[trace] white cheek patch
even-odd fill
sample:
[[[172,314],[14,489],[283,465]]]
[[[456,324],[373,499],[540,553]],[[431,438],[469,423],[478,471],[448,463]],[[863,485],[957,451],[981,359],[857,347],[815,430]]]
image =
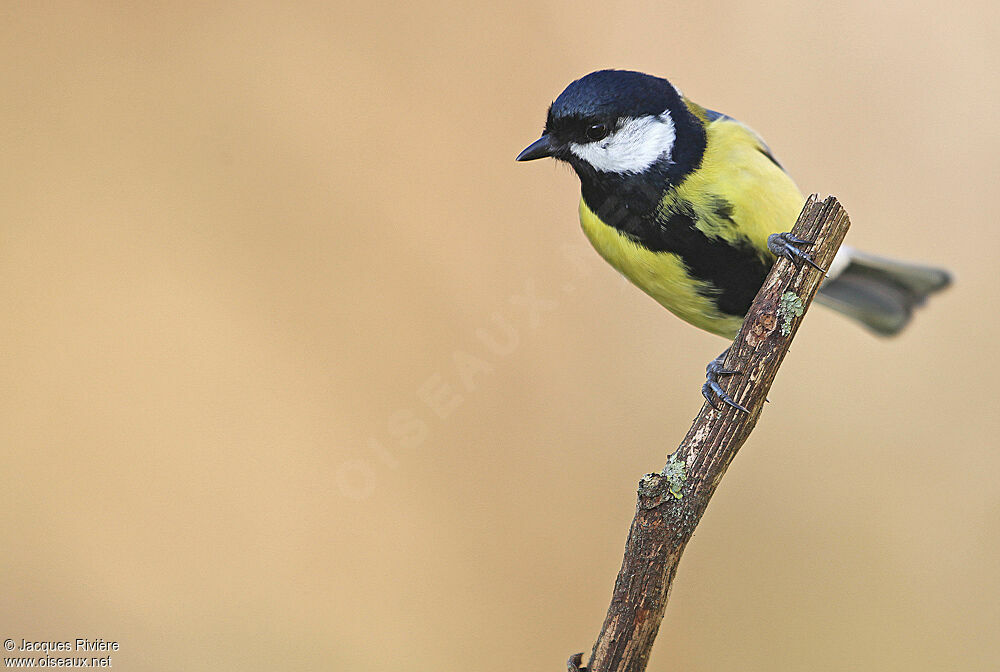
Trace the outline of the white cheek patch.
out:
[[[568,148],[576,156],[589,164],[598,171],[616,173],[641,173],[663,158],[669,162],[675,139],[675,125],[668,111],[658,115],[651,115],[638,118],[629,118],[622,123],[607,137],[599,141],[588,143],[571,143]]]

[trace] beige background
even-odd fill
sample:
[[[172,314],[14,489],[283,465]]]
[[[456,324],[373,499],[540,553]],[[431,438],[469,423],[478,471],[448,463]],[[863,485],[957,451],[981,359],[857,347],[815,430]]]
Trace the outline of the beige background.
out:
[[[652,670],[1000,670],[1000,521],[997,309],[998,11],[994,2],[528,2],[507,4],[168,3],[7,3],[0,18],[0,352],[1,501],[0,638],[118,640],[117,669],[559,670],[570,653],[589,649],[604,617],[640,475],[661,465],[699,408],[703,366],[725,343],[684,325],[626,284],[588,249],[576,222],[577,180],[552,163],[515,164],[515,153],[538,135],[547,105],[570,80],[598,67],[630,67],[669,76],[694,100],[747,121],[763,134],[804,190],[838,194],[853,216],[853,245],[948,265],[959,280],[896,341],[879,341],[825,310],[812,311],[771,393],[772,404],[717,495],[685,557],[651,665]]]

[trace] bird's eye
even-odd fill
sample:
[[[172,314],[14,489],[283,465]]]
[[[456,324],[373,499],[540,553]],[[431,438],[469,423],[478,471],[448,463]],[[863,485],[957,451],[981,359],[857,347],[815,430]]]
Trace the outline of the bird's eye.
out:
[[[602,123],[592,125],[587,128],[586,133],[587,137],[592,141],[597,141],[606,137],[609,132],[607,125]]]

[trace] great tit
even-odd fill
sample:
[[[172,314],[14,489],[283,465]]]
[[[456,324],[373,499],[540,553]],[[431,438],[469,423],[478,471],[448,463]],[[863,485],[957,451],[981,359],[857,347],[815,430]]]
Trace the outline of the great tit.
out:
[[[583,186],[578,212],[585,235],[606,261],[660,304],[690,324],[730,339],[736,335],[749,307],[778,255],[811,264],[806,242],[789,235],[805,199],[763,140],[751,129],[733,118],[695,104],[665,79],[633,71],[599,70],[572,82],[551,104],[542,136],[517,155],[517,162],[551,157],[571,165]],[[844,246],[832,264],[816,299],[881,335],[896,335],[909,321],[916,306],[951,282],[946,270],[874,256]],[[725,352],[708,365],[703,394],[714,407],[717,399],[746,412],[719,384],[719,377],[733,373],[723,368]]]

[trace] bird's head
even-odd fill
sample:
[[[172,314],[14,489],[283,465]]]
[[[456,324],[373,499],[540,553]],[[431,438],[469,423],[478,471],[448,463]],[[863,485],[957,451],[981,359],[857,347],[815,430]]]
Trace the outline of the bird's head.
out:
[[[637,72],[618,70],[601,70],[587,75],[571,83],[550,106],[544,131],[541,137],[518,155],[518,162],[551,157],[571,164],[582,180],[637,176],[653,171],[664,174],[688,171],[699,164],[704,147],[704,129],[689,110],[678,92],[667,80]]]

